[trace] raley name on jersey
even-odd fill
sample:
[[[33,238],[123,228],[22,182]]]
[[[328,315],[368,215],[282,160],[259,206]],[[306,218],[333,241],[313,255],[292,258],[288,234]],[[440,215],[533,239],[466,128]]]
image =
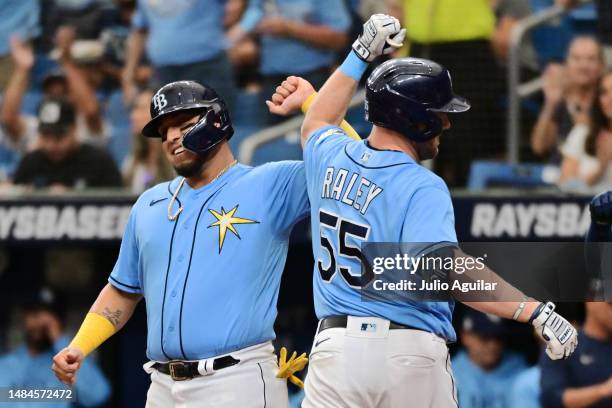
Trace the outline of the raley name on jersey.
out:
[[[321,198],[326,199],[331,199],[339,201],[358,210],[361,214],[365,214],[373,200],[382,193],[383,189],[371,181],[361,176],[357,173],[350,172],[345,169],[339,169],[337,172],[334,167],[328,167],[325,172],[322,189]]]

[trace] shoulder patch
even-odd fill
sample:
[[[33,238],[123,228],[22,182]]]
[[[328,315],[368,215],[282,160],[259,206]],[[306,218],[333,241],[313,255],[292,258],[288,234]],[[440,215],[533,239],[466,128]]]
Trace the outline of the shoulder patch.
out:
[[[334,135],[344,135],[344,133],[341,129],[337,128],[331,128],[322,133],[317,139],[315,144],[318,144],[328,137]]]

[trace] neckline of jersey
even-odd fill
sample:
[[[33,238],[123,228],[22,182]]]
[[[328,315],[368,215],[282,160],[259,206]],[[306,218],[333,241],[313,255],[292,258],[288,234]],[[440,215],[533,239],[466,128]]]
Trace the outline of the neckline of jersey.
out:
[[[186,181],[184,187],[186,194],[198,196],[203,193],[223,183],[228,177],[236,172],[237,168],[241,168],[245,166],[240,163],[237,163],[231,167],[215,180],[212,182],[200,187],[196,189],[192,188]]]
[[[389,152],[407,154],[400,150],[390,149],[380,149],[375,147],[370,144],[368,139],[364,139],[364,143],[366,147],[372,150],[380,152]]]

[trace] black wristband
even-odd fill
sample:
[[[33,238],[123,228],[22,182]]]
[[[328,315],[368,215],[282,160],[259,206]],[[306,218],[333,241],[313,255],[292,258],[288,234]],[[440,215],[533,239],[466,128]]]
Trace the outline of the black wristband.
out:
[[[532,323],[546,306],[546,303],[542,302],[540,304],[532,314],[529,319],[528,322],[529,324],[533,324]]]

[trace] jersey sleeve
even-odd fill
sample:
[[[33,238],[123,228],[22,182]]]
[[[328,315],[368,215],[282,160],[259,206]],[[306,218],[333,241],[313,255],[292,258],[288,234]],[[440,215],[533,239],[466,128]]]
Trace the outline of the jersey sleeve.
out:
[[[346,144],[353,141],[340,127],[334,126],[324,126],[312,133],[307,140],[303,150],[303,155],[306,168],[306,173],[309,178],[315,174],[316,170],[322,167],[322,163],[326,163],[330,157],[333,157],[340,153]]]
[[[308,215],[310,208],[307,192],[304,166],[303,162],[295,161],[283,161],[283,162],[268,163],[267,184],[267,188],[263,199],[268,201],[270,213],[269,215],[274,229],[281,236],[289,233],[294,224]]]
[[[121,291],[131,293],[142,293],[143,289],[140,281],[139,264],[139,253],[137,240],[135,232],[135,216],[138,206],[136,202],[130,213],[127,224],[125,228],[121,244],[118,258],[108,280],[111,284]]]
[[[457,240],[454,219],[454,212],[451,199],[448,190],[445,186],[432,185],[419,188],[414,193],[410,199],[404,221],[401,237],[401,242],[421,243],[432,244],[432,249],[442,246],[433,244],[441,244],[444,246],[457,244]]]

